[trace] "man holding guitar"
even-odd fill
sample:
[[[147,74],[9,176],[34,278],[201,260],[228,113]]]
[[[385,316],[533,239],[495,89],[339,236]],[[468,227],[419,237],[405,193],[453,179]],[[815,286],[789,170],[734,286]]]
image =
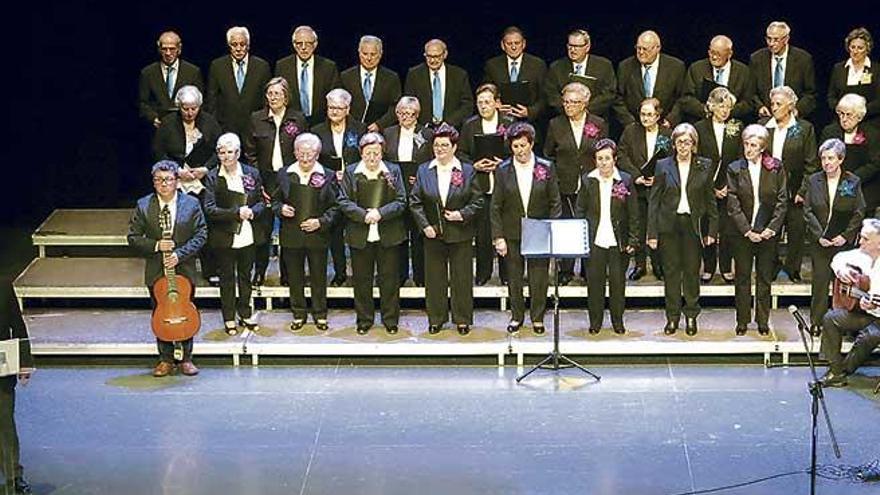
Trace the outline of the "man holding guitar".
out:
[[[155,312],[165,299],[170,299],[174,310],[179,305],[192,301],[175,301],[178,295],[191,298],[196,272],[195,259],[198,252],[205,244],[207,237],[207,226],[198,200],[185,194],[177,194],[178,167],[175,162],[162,160],[156,163],[151,170],[155,192],[140,199],[130,221],[128,243],[146,258],[145,271],[145,283],[149,287],[154,308],[153,329],[156,334],[160,360],[153,372],[154,377],[163,377],[173,373],[176,361],[182,373],[189,376],[198,374],[198,369],[191,361],[193,340],[191,336],[174,342],[160,338],[157,328]],[[163,277],[172,278],[175,273],[185,279],[182,285],[189,285],[189,291],[179,283],[181,277],[177,277],[178,283],[160,283],[155,285],[172,288],[159,291],[154,290],[154,283]],[[171,228],[164,231],[167,235],[163,237],[163,226],[165,222]],[[163,318],[173,323],[183,318]],[[193,319],[198,320],[197,309]]]
[[[828,387],[841,387],[847,385],[847,377],[869,358],[873,350],[880,342],[880,261],[880,219],[871,218],[863,221],[859,239],[859,248],[838,253],[831,262],[831,267],[838,280],[835,286],[835,308],[824,315],[821,351],[829,362],[829,369],[820,380],[821,385]],[[846,359],[840,354],[843,334],[854,334],[854,344]],[[858,299],[851,304],[846,305],[840,291],[847,291]]]

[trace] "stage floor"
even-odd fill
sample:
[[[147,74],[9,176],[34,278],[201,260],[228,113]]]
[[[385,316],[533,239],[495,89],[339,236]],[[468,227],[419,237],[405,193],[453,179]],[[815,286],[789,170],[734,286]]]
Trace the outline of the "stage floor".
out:
[[[592,367],[603,379],[597,383],[569,369],[559,376],[543,371],[516,385],[516,368],[278,367],[241,368],[203,367],[200,377],[153,379],[147,369],[122,367],[41,369],[28,387],[19,389],[17,410],[26,474],[38,494],[241,494],[512,495],[525,494],[658,495],[677,494],[806,469],[809,464],[809,397],[805,385],[809,373],[803,368],[766,369],[760,366],[664,366]],[[833,459],[824,422],[821,427],[820,463],[863,464],[880,457],[880,406],[867,391],[875,381],[860,375],[851,388],[829,390],[826,398],[844,458]],[[809,475],[799,474],[725,492],[729,494],[772,495],[808,493]],[[877,494],[877,485],[821,480],[818,493],[842,495]]]

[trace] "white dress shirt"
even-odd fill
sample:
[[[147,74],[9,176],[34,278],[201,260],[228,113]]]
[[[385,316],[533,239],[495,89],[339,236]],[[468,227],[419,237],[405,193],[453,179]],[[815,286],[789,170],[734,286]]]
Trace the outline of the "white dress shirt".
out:
[[[273,147],[272,164],[273,170],[277,172],[279,170],[284,166],[281,150],[280,139],[281,126],[284,114],[284,112],[279,115],[274,114],[270,109],[269,113],[275,124],[275,134]]]
[[[401,126],[397,150],[398,160],[402,162],[409,162],[413,161],[414,141],[414,129],[408,129]]]
[[[680,200],[676,210],[677,214],[690,214],[691,211],[687,194],[687,184],[692,164],[683,165],[682,163],[677,165],[680,177]]]
[[[831,219],[834,202],[836,198],[836,194],[839,183],[843,172],[839,172],[837,177],[833,178],[829,177],[826,173],[827,186],[828,190],[829,203],[828,222]]]
[[[581,147],[581,143],[583,138],[584,129],[586,122],[586,113],[582,118],[578,120],[569,119],[570,126],[572,131],[574,140],[577,148]]]
[[[521,163],[513,159],[512,161],[514,168],[516,178],[524,213],[527,218],[528,214],[528,208],[532,186],[535,163],[535,158],[533,153],[527,163]]]
[[[847,69],[847,85],[851,86],[863,84],[871,84],[871,81],[863,82],[863,78],[866,78],[865,74],[868,74],[867,79],[869,79],[873,76],[870,70],[871,64],[871,60],[866,57],[862,70],[856,70],[851,58],[847,60],[845,65]]]
[[[305,185],[309,184],[310,179],[312,175],[316,173],[321,174],[326,176],[325,170],[319,163],[315,163],[313,167],[310,172],[304,172],[300,167],[299,161],[296,161],[287,168],[287,173],[295,173],[299,178],[300,184]]]
[[[726,130],[726,123],[722,122],[720,123],[713,120],[712,123],[716,144],[717,149],[719,157],[722,157],[723,142]],[[723,166],[727,164],[722,164]]]
[[[455,169],[462,171],[463,169],[461,163],[458,159],[453,157],[449,164],[445,165],[440,164],[436,159],[432,160],[429,165],[429,168],[436,168],[437,170],[438,191],[440,195],[441,204],[445,209],[448,193],[449,193],[452,171]]]
[[[655,151],[657,138],[658,136],[659,130],[651,131],[645,130],[645,136],[647,155],[649,159],[653,156]]]
[[[657,77],[659,65],[660,57],[658,56],[655,61],[646,67],[642,64],[640,73],[641,75],[641,81],[644,81],[645,74],[646,70],[650,72],[651,92],[651,96],[655,95],[654,94],[654,90],[656,87]]]
[[[219,176],[225,178],[228,190],[246,195],[244,188],[242,170],[239,164],[235,173],[231,174],[227,172],[224,166],[219,165]],[[241,228],[237,234],[234,234],[232,248],[237,249],[252,245],[254,242],[253,230],[250,220],[241,220]]]
[[[712,79],[723,86],[728,87],[731,70],[731,62],[729,59],[726,64],[719,68],[712,66]],[[720,80],[716,80],[717,75],[719,70],[722,70]]]
[[[773,129],[773,146],[771,152],[773,157],[782,161],[782,156],[784,145],[788,134],[788,130],[796,123],[794,117],[790,117],[787,124],[784,126],[778,122],[775,118],[771,118],[765,125],[766,129]]]
[[[751,223],[753,226],[760,206],[760,198],[759,193],[760,177],[762,164],[759,162],[753,163],[749,161],[748,164],[748,170],[751,182],[754,201],[753,202],[753,208],[751,216]]]

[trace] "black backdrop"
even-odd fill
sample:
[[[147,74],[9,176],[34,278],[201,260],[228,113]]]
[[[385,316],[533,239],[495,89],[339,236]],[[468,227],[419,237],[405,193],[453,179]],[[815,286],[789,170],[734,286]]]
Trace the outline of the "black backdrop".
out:
[[[290,53],[290,36],[293,26],[309,23],[319,34],[319,53],[337,61],[341,70],[356,63],[356,42],[362,34],[378,34],[385,42],[384,63],[404,76],[408,67],[421,62],[424,40],[440,36],[449,43],[449,62],[466,67],[475,84],[485,60],[499,53],[499,33],[506,25],[517,24],[527,32],[528,50],[549,62],[564,55],[565,33],[580,26],[591,31],[593,52],[610,58],[615,64],[632,54],[636,36],[645,29],[655,29],[662,36],[663,50],[690,63],[705,56],[709,38],[716,34],[727,34],[735,41],[734,57],[747,63],[749,53],[763,45],[764,29],[770,20],[781,19],[793,26],[792,43],[813,53],[816,62],[821,110],[813,121],[821,127],[831,116],[825,107],[824,90],[832,63],[845,57],[843,38],[852,27],[863,26],[880,36],[880,8],[861,1],[815,3],[799,2],[712,2],[691,0],[651,4],[622,0],[600,7],[600,2],[530,2],[529,6],[513,2],[463,1],[353,3],[345,1],[285,2],[158,1],[148,2],[118,2],[32,3],[17,21],[7,18],[11,42],[4,66],[7,81],[10,160],[4,168],[3,225],[34,226],[54,207],[126,206],[149,190],[149,130],[137,115],[136,96],[139,69],[156,59],[155,41],[161,30],[174,29],[183,36],[183,57],[202,67],[206,77],[209,60],[225,53],[225,30],[232,25],[245,25],[252,31],[251,52],[272,62]]]

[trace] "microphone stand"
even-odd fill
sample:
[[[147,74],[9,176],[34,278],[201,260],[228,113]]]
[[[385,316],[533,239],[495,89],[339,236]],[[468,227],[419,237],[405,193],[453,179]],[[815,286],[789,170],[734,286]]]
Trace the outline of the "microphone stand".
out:
[[[808,385],[811,396],[811,455],[810,478],[810,495],[816,495],[816,478],[818,431],[818,415],[820,403],[834,453],[837,458],[841,458],[841,453],[831,422],[824,396],[823,388],[820,384],[806,335],[808,330],[808,326],[795,305],[789,306],[789,311],[796,320],[799,334],[803,343],[812,377],[812,381]]]

